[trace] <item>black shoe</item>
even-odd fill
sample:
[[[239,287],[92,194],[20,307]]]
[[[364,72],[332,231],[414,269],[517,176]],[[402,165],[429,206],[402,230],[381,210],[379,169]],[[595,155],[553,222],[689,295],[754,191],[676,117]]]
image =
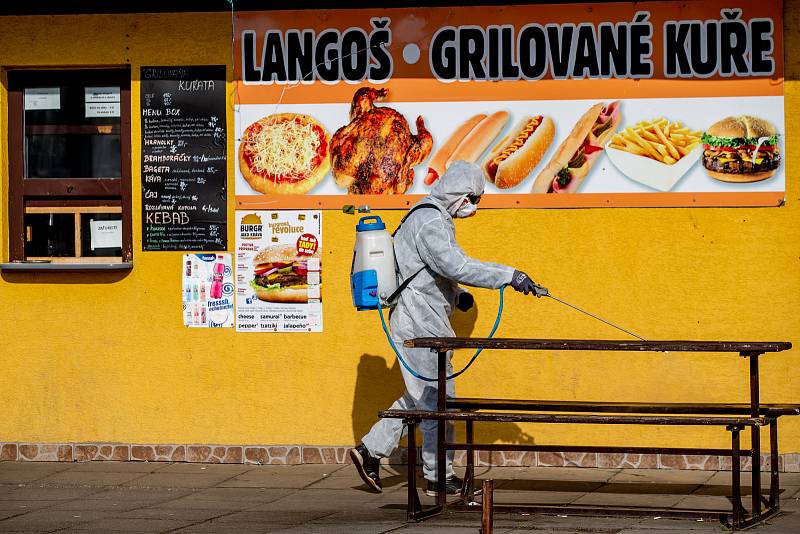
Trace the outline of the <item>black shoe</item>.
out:
[[[370,488],[379,493],[382,493],[382,485],[379,474],[379,468],[380,462],[378,458],[371,456],[363,443],[349,450],[350,456],[361,478]]]
[[[455,475],[453,475],[446,479],[445,489],[447,495],[452,495],[461,493],[464,483],[462,479]],[[428,480],[427,485],[426,494],[429,496],[437,496],[437,482]]]

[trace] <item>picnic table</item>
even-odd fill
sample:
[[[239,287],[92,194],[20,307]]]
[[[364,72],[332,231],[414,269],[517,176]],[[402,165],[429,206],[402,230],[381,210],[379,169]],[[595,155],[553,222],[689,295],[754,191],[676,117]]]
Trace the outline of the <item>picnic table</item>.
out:
[[[446,451],[451,450],[467,450],[467,463],[462,504],[473,502],[474,456],[476,451],[486,450],[582,452],[616,452],[650,454],[705,454],[731,457],[732,482],[731,489],[732,510],[660,510],[662,516],[693,514],[703,517],[714,516],[732,529],[746,528],[774,516],[779,511],[778,418],[785,415],[800,415],[800,404],[761,404],[759,388],[759,357],[764,354],[785,351],[793,346],[788,342],[652,341],[456,338],[418,338],[404,341],[408,348],[427,348],[438,355],[438,399],[436,411],[384,410],[378,417],[402,418],[408,426],[408,519],[417,521],[442,512],[448,506],[444,489]],[[736,403],[674,403],[566,401],[519,399],[446,398],[446,375],[448,352],[455,349],[479,349],[492,350],[678,352],[735,353],[748,362],[750,402]],[[476,422],[527,422],[561,424],[615,424],[697,426],[719,426],[730,432],[731,448],[701,448],[614,446],[595,446],[474,443],[474,426]],[[438,489],[435,506],[422,510],[416,485],[416,441],[414,433],[417,424],[424,419],[437,420],[437,471]],[[494,502],[493,508],[505,511],[531,510],[582,513],[607,513],[609,508],[506,505]],[[765,494],[761,486],[761,429],[764,425],[769,427],[770,474],[769,493]],[[750,511],[742,504],[741,457],[751,457],[751,479],[752,497]],[[466,422],[466,442],[446,442],[445,425],[448,420]],[[627,508],[618,510],[624,514],[652,514],[655,508]],[[750,427],[751,447],[744,451],[740,444],[740,434]]]

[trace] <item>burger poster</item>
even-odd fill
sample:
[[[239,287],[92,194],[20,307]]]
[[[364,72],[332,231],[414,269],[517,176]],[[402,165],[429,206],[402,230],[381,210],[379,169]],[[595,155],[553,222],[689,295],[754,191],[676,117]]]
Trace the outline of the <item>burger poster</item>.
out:
[[[486,181],[482,207],[700,206],[768,206],[783,203],[785,195],[782,2],[778,1],[684,1],[454,8],[256,12],[236,14],[235,56],[236,208],[340,208],[346,204],[405,208],[429,192],[453,161],[464,160],[479,165]]]
[[[269,211],[236,211],[236,331],[275,332],[322,332],[321,275],[321,211]]]

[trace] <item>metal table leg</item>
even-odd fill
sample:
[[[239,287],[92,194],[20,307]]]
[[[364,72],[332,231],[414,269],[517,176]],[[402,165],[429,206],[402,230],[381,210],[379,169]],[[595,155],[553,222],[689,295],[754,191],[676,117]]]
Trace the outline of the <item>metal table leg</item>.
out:
[[[445,448],[446,434],[446,421],[440,418],[437,422],[437,490],[436,504],[444,510],[446,503],[446,452]],[[438,359],[438,400],[437,407],[438,411],[442,412],[446,411],[446,398],[447,350],[440,350],[437,355]]]
[[[779,473],[778,436],[778,417],[770,418],[769,426],[770,432],[770,469],[771,473],[770,480],[769,507],[775,511],[779,510],[780,506],[779,496],[780,492],[779,479]]]
[[[416,520],[422,510],[417,489],[416,480],[417,451],[416,446],[416,438],[415,434],[417,422],[415,419],[406,421],[408,431],[407,440],[408,445],[407,472],[408,481],[407,520],[412,521]]]
[[[754,519],[758,519],[761,514],[761,500],[762,498],[760,474],[761,470],[760,464],[761,460],[760,427],[754,425],[751,429],[751,445],[753,453],[751,465],[752,465],[751,474],[752,480],[751,484],[752,490],[752,509],[751,514]],[[751,408],[751,417],[755,418],[759,417],[759,380],[758,359],[759,353],[749,353]]]
[[[464,481],[464,486],[462,490],[462,497],[466,497],[466,502],[474,502],[475,491],[474,490],[474,462],[476,452],[472,450],[466,450],[466,465]],[[466,442],[470,445],[474,443],[474,421],[468,420],[466,423]]]
[[[740,469],[741,464],[740,459],[740,427],[730,426],[726,428],[731,432],[732,446],[732,454],[731,463],[732,469],[732,490],[733,518],[732,525],[734,529],[739,527],[743,520],[744,511],[741,498],[741,492]]]

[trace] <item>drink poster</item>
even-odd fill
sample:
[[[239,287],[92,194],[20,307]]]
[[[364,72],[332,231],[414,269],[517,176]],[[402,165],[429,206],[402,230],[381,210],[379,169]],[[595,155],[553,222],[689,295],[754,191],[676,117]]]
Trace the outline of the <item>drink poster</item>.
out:
[[[190,327],[221,328],[233,326],[233,297],[234,291],[231,254],[226,253],[218,254],[184,254],[182,260],[182,297],[183,321],[185,326]]]
[[[244,210],[236,212],[236,331],[275,332],[322,332],[321,275],[322,242],[321,235],[321,211],[253,211]]]

